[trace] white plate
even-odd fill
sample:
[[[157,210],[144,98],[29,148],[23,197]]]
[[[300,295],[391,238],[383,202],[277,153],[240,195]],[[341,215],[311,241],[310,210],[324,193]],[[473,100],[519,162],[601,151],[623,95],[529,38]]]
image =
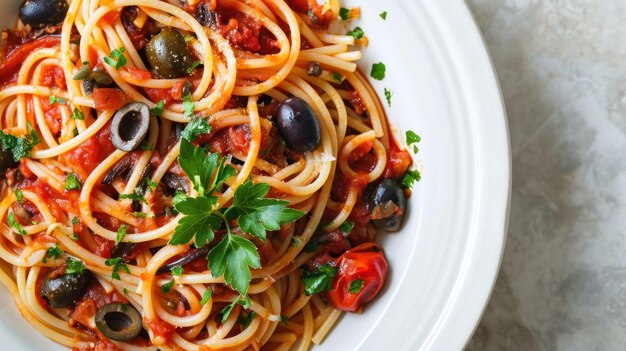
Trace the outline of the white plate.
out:
[[[382,61],[387,66],[387,78],[373,84],[381,96],[385,87],[393,90],[392,107],[388,109],[389,118],[398,130],[412,129],[422,136],[420,156],[424,165],[423,177],[410,200],[408,218],[401,233],[380,236],[390,262],[391,272],[388,283],[382,295],[370,305],[362,315],[347,314],[317,350],[461,350],[469,339],[485,307],[498,270],[505,238],[510,187],[510,155],[506,119],[494,71],[480,35],[468,9],[461,0],[363,0],[347,2],[353,6],[361,6],[363,18],[359,23],[371,41],[359,66],[367,73],[372,63]],[[6,289],[0,287],[0,339],[5,350],[66,350],[42,336],[22,319]],[[2,0],[0,16],[2,27],[13,26],[20,0]],[[388,11],[387,21],[383,21],[377,14]]]

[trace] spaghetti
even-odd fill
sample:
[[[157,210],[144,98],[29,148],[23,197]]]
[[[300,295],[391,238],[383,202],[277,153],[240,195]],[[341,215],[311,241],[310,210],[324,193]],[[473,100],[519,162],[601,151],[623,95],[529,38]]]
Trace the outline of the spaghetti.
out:
[[[397,231],[405,209],[405,192],[398,183],[411,165],[411,155],[390,136],[382,105],[356,63],[368,38],[334,33],[341,9],[337,0],[322,5],[302,0],[188,0],[182,3],[177,0],[28,0],[23,3],[17,28],[3,33],[4,57],[0,66],[1,171],[0,232],[1,281],[10,291],[23,317],[48,338],[78,350],[158,349],[165,350],[306,350],[323,340],[344,311],[359,311],[383,286],[388,267],[380,247],[374,243],[377,227]],[[352,9],[347,16],[358,17],[359,9]]]

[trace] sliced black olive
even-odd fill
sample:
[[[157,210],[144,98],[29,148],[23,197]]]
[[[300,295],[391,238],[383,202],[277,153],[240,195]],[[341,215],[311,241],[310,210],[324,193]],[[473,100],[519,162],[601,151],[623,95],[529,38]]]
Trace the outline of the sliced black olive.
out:
[[[189,251],[188,253],[176,260],[160,267],[159,268],[156,273],[157,275],[162,274],[168,272],[173,268],[177,266],[183,266],[193,262],[198,259],[203,258],[201,257],[206,257],[209,251],[209,246]]]
[[[53,278],[50,276],[53,274],[59,274],[53,271],[47,274],[42,283],[40,290],[41,297],[51,306],[57,308],[67,308],[75,306],[77,300],[81,298],[91,279],[91,274],[89,270],[84,270],[83,273],[79,273],[59,275]]]
[[[84,90],[86,94],[90,95],[92,94],[94,89],[96,86],[97,85],[95,81],[90,79],[86,79],[82,81],[82,85]]]
[[[313,61],[308,63],[307,72],[308,76],[319,77],[323,72],[323,70],[319,62]]]
[[[128,152],[137,148],[146,137],[148,130],[150,118],[150,109],[146,104],[139,102],[133,102],[126,105],[116,112],[113,118],[111,126],[111,140],[113,144],[117,149]]]
[[[194,86],[192,82],[187,80],[188,81],[185,81],[183,85],[182,92],[183,96],[187,95],[188,94],[192,94],[194,90]]]
[[[16,167],[19,163],[14,160],[12,152],[10,150],[4,151],[0,151],[0,177],[4,177],[4,175],[7,169]]]
[[[136,245],[135,243],[124,242],[120,242],[111,252],[111,257],[115,258],[117,257],[121,257],[124,261],[128,263],[129,261],[129,257],[131,254]]]
[[[163,176],[162,180],[169,188],[187,193],[189,190],[189,183],[186,178],[173,173],[168,172]]]
[[[370,190],[368,198],[368,204],[372,222],[377,228],[392,232],[399,231],[403,219],[406,206],[406,200],[403,189],[397,180],[391,179],[384,179],[374,184]]]
[[[62,23],[68,10],[69,6],[67,0],[25,0],[20,7],[19,16],[22,23],[29,25],[34,28],[44,28],[42,27],[57,25]]]
[[[295,97],[291,97],[279,104],[276,114],[276,125],[279,133],[289,148],[298,152],[304,152],[316,150],[321,142],[321,137],[320,126],[315,114],[309,105],[302,99]]]
[[[130,341],[139,335],[142,329],[142,320],[141,316],[137,310],[129,304],[117,303],[112,303],[103,306],[96,311],[95,318],[95,322],[98,329],[105,337],[115,341]]]
[[[192,63],[192,56],[182,33],[175,29],[167,27],[162,29],[160,33],[154,36],[147,45],[146,50],[147,59],[155,73],[161,77],[169,79],[178,78],[188,75],[188,70]]]
[[[101,182],[103,184],[111,184],[115,178],[119,177],[125,174],[129,171],[133,164],[133,159],[130,157],[124,157],[109,170],[103,178]]]
[[[197,11],[196,18],[198,22],[205,26],[215,29],[218,25],[216,13],[211,10],[211,5],[207,2],[203,2],[197,6]]]

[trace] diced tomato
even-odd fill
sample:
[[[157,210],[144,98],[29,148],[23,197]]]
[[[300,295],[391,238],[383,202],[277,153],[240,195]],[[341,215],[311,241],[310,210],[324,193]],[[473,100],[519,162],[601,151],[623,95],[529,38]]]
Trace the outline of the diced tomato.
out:
[[[387,262],[379,246],[373,243],[366,243],[345,252],[337,261],[337,277],[333,285],[333,289],[327,293],[330,300],[337,309],[353,312],[366,303],[373,299],[381,290],[385,282],[387,274]]]
[[[90,321],[93,317],[97,311],[96,306],[96,302],[91,298],[85,298],[78,302],[74,310],[70,316],[73,320],[80,323],[84,325],[90,325]]]
[[[97,244],[96,249],[94,253],[99,256],[106,259],[111,258],[111,254],[112,250],[115,246],[115,242],[111,240],[109,240],[98,235],[93,235],[94,240]]]
[[[153,332],[155,338],[161,338],[163,343],[167,343],[171,336],[174,331],[174,327],[170,324],[163,321],[157,317],[156,319],[152,319],[144,318],[144,321]]]
[[[399,150],[395,147],[391,147],[390,150],[387,150],[387,163],[385,171],[383,175],[386,178],[400,179],[406,172],[412,163],[412,159],[411,156],[407,150]]]
[[[120,72],[125,79],[131,79],[141,81],[145,81],[151,79],[152,77],[150,72],[133,67],[121,67]]]
[[[37,49],[54,47],[60,45],[60,36],[52,36],[48,35],[25,43],[7,54],[0,62],[0,82],[4,82],[13,75],[31,52]]]
[[[41,103],[44,114],[44,118],[48,127],[53,135],[57,135],[61,129],[62,117],[61,112],[59,108],[58,102],[52,105],[49,102],[49,98],[40,98]]]
[[[366,110],[366,106],[362,98],[359,93],[355,90],[354,89],[351,93],[351,97],[350,101],[354,109],[357,114],[362,115]]]
[[[43,65],[41,75],[41,85],[49,87],[54,87],[65,88],[66,86],[65,76],[64,72],[62,68],[56,65]]]
[[[211,150],[222,154],[233,153],[239,155],[246,155],[250,146],[250,130],[248,125],[238,125],[219,130],[210,141]]]
[[[110,139],[110,125],[107,125],[96,134],[75,148],[61,155],[60,159],[82,180],[85,180],[94,169],[107,157],[115,150]]]
[[[96,110],[117,110],[121,108],[126,102],[125,96],[122,91],[114,88],[95,88],[93,92],[94,103]]]
[[[114,25],[117,20],[118,20],[120,16],[119,12],[115,10],[112,10],[108,12],[103,16],[101,18],[98,22],[98,27],[102,27],[105,25]]]
[[[343,202],[346,200],[347,196],[351,189],[355,189],[360,192],[367,186],[368,182],[368,178],[367,174],[357,174],[356,176],[348,177],[344,175],[341,171],[337,171],[333,184],[331,192],[335,201]]]

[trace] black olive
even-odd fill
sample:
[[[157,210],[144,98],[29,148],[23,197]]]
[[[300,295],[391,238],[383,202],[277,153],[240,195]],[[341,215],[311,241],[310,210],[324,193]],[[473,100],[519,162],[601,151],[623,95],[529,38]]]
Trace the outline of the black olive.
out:
[[[142,319],[140,314],[135,308],[128,304],[118,303],[112,303],[103,306],[96,311],[95,318],[95,322],[98,329],[105,337],[115,341],[130,341],[139,335],[142,329]]]
[[[51,278],[52,271],[44,278],[40,290],[41,297],[51,306],[57,308],[67,308],[75,306],[77,300],[81,298],[91,279],[91,274],[89,270],[84,270],[83,273],[66,274]]]
[[[167,172],[162,178],[163,183],[168,187],[174,190],[181,191],[187,193],[189,190],[189,183],[187,178],[178,175],[173,173]]]
[[[188,81],[185,81],[183,85],[182,92],[183,96],[187,95],[188,94],[192,94],[194,90],[194,86],[192,82],[187,80]]]
[[[113,118],[111,126],[111,140],[113,144],[117,149],[128,152],[134,150],[140,145],[147,135],[150,119],[150,109],[146,104],[139,102],[133,102],[126,105],[116,112]]]
[[[192,56],[182,33],[175,29],[167,27],[162,29],[160,33],[154,36],[147,45],[146,50],[147,59],[155,73],[161,77],[169,79],[178,78],[188,75],[188,70],[192,64]]]
[[[197,6],[197,13],[196,17],[199,23],[205,26],[215,29],[218,25],[216,13],[212,11],[209,3],[204,2]]]
[[[7,169],[16,167],[19,163],[14,160],[12,152],[9,150],[5,150],[7,151],[0,151],[0,176],[3,177],[5,172]]]
[[[403,189],[397,180],[391,179],[384,179],[373,185],[369,192],[368,201],[369,210],[372,218],[372,222],[377,228],[392,232],[399,231],[406,207],[406,200]]]
[[[174,261],[171,262],[160,267],[159,268],[156,273],[157,275],[162,274],[168,272],[173,268],[177,266],[183,266],[193,262],[202,257],[206,257],[209,251],[209,246],[204,247],[199,249],[189,251],[187,254]]]
[[[82,81],[82,85],[85,93],[89,95],[91,95],[92,94],[94,89],[97,85],[95,81],[94,80],[86,79]]]
[[[63,22],[69,6],[66,0],[25,0],[22,4],[19,11],[19,15],[21,22],[34,28],[44,28],[42,27],[57,25]]]
[[[323,72],[323,70],[319,62],[314,61],[310,61],[308,65],[307,70],[307,74],[308,76],[319,77]]]
[[[276,113],[276,125],[279,133],[289,148],[298,152],[304,152],[316,150],[321,142],[321,137],[320,126],[315,114],[309,105],[302,99],[295,97],[291,97],[279,104]]]

